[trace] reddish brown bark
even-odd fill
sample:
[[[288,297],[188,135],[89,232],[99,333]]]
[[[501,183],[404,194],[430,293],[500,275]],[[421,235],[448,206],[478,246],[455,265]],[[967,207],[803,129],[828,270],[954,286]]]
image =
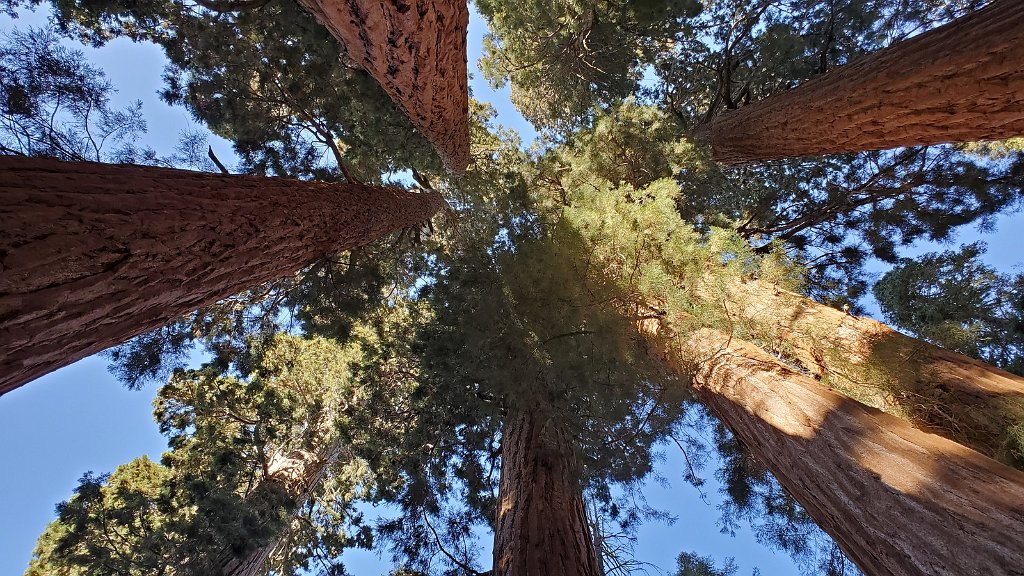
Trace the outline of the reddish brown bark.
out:
[[[681,358],[697,359],[693,386],[698,397],[717,415],[866,574],[898,576],[1020,574],[1024,564],[1024,474],[950,440],[915,429],[902,420],[859,403],[817,384],[754,346],[707,329],[687,337]]]
[[[1024,134],[1024,18],[1024,4],[1019,0],[998,0],[989,7],[840,67],[797,87],[714,118],[707,133],[716,160],[730,164],[789,157],[829,154],[949,142],[1001,139]]]
[[[803,296],[755,281],[728,284],[720,294],[708,297],[727,302],[729,311],[766,346],[794,362],[829,386],[866,404],[904,418],[921,428],[966,445],[1008,464],[1019,466],[1024,463],[1024,454],[1014,454],[1024,449],[1013,436],[1011,427],[1024,425],[1024,379],[977,360],[902,334],[875,320],[851,315],[818,303]]]
[[[463,0],[388,0],[383,2],[366,0],[300,0],[345,47],[350,57],[367,70],[402,109],[415,127],[434,145],[449,169],[459,172],[465,169],[469,160],[467,51],[468,6]]]
[[[34,378],[154,328],[171,319],[258,284],[296,272],[319,257],[366,243],[388,232],[425,222],[444,204],[440,195],[352,184],[341,185],[270,178],[219,175],[150,167],[63,162],[51,159],[0,157],[0,395]]]
[[[579,465],[570,440],[554,421],[536,413],[523,412],[509,415],[503,430],[501,473],[494,545],[493,576],[597,576],[601,573],[588,522],[581,489]]]

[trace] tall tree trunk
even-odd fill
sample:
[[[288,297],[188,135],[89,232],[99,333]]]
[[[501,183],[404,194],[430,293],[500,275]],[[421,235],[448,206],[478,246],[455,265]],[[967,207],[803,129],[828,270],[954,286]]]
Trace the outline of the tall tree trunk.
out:
[[[38,158],[0,157],[0,395],[34,378],[157,327],[171,319],[258,284],[296,272],[319,257],[370,242],[381,235],[428,220],[444,203],[440,195],[353,184],[342,185],[271,178],[220,175],[150,167],[69,162]]]
[[[952,441],[916,429],[900,419],[864,405],[828,389],[775,359],[755,346],[714,331],[703,330],[688,336],[680,347],[664,346],[666,356],[684,371],[694,374],[693,386],[698,397],[724,422],[868,576],[895,576],[1024,574],[1024,474]]]
[[[382,2],[367,0],[300,0],[345,47],[350,57],[368,71],[381,85],[394,102],[400,106],[412,123],[436,148],[449,169],[462,172],[469,161],[467,50],[468,6],[463,0],[390,0]]]
[[[1024,134],[1024,8],[1022,0],[997,0],[991,6],[842,66],[792,89],[716,117],[706,133],[717,161],[733,164],[788,157],[841,153],[950,142],[1001,139]]]
[[[501,472],[494,546],[493,576],[597,576],[601,573],[596,550],[591,536],[581,489],[579,465],[571,442],[555,421],[536,412],[525,411],[508,415],[502,437]]]
[[[823,305],[803,296],[756,281],[730,283],[715,295],[709,289],[706,297],[727,303],[728,309],[747,332],[756,336],[765,347],[777,352],[804,369],[830,387],[866,404],[906,419],[921,428],[959,442],[1010,465],[1024,467],[1024,443],[1017,437],[1024,428],[1024,379],[974,359],[902,334],[875,320],[856,316]]]

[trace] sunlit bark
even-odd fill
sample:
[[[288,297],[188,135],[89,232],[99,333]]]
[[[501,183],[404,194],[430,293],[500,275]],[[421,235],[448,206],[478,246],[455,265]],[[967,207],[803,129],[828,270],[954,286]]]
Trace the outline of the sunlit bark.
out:
[[[656,333],[659,328],[649,320],[645,331],[660,342],[661,357],[692,376],[695,393],[775,476],[781,484],[836,541],[846,554],[868,575],[921,576],[940,574],[1019,574],[1024,562],[1024,474],[950,440],[913,428],[907,422],[854,401],[824,387],[748,343],[708,329],[670,339]]]
[[[501,473],[494,545],[494,576],[597,576],[601,574],[583,500],[578,462],[571,442],[557,422],[533,412],[521,412],[508,415],[503,431]]]
[[[794,362],[827,385],[864,403],[906,419],[920,427],[971,447],[1005,463],[1018,466],[1024,462],[1024,456],[1014,452],[1024,449],[1013,436],[1013,426],[1024,426],[1024,379],[977,360],[902,334],[875,320],[857,316],[820,304],[800,295],[755,280],[746,282],[734,282],[715,289],[707,288],[707,297],[723,303],[745,332],[758,336],[763,345]]]

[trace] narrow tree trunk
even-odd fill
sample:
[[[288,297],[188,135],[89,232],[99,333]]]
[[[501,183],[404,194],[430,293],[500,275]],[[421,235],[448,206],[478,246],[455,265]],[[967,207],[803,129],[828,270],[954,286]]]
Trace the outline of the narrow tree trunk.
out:
[[[468,7],[464,0],[390,0],[383,2],[367,0],[300,0],[345,47],[350,57],[368,71],[381,85],[394,102],[400,106],[412,123],[436,148],[450,170],[461,171],[467,166],[469,159],[467,51]]]
[[[702,330],[685,339],[681,352],[667,347],[666,353],[682,370],[693,373],[695,393],[757,457],[857,565],[869,576],[995,575],[1024,574],[1024,474],[950,440],[915,429],[902,420],[859,403],[826,388],[753,346],[718,332]]]
[[[503,431],[500,484],[494,546],[493,576],[598,576],[600,572],[597,553],[591,536],[581,489],[578,464],[571,441],[552,419],[542,417],[537,413],[521,412],[509,415]]]
[[[315,489],[320,486],[329,468],[336,462],[343,451],[340,445],[336,445],[324,453],[316,453],[300,450],[284,453],[275,454],[268,467],[269,473],[269,481],[278,485],[296,504],[295,515],[309,499]],[[290,526],[272,542],[253,551],[244,557],[235,557],[228,554],[222,560],[222,576],[258,576],[266,573],[266,563],[288,537]],[[294,519],[292,526],[299,520]]]
[[[1024,379],[974,359],[902,334],[875,320],[852,315],[815,302],[806,297],[755,281],[730,283],[722,292],[707,297],[728,303],[728,308],[748,332],[758,337],[762,344],[794,362],[827,385],[861,402],[908,420],[917,426],[971,447],[1002,462],[1019,467],[1024,465],[1024,444],[1015,436],[1014,427],[1024,431]]]
[[[851,152],[947,142],[1001,139],[1024,134],[1024,18],[1024,3],[1020,0],[998,0],[989,7],[835,69],[800,86],[714,118],[707,133],[716,161],[733,164],[780,158]]]
[[[386,233],[425,222],[444,204],[439,195],[352,184],[339,185],[281,179],[212,174],[148,167],[70,162],[36,158],[0,157],[0,395],[41,375],[157,327],[171,319],[258,284],[296,272],[319,257],[369,242]]]

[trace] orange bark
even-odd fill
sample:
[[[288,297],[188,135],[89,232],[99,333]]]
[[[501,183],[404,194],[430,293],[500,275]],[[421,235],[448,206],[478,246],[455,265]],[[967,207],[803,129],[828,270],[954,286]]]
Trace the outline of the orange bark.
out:
[[[681,370],[694,373],[693,387],[698,397],[715,413],[866,574],[897,576],[1019,574],[1024,562],[1024,474],[952,441],[911,427],[907,422],[854,401],[824,387],[748,343],[704,329],[685,338],[681,346],[667,345],[660,349]]]
[[[827,385],[864,403],[907,419],[917,426],[971,447],[1005,463],[1017,466],[1024,464],[1024,454],[1014,454],[1024,447],[1018,445],[1012,434],[1012,426],[1024,425],[1024,378],[968,357],[902,334],[873,319],[855,316],[818,303],[806,297],[755,281],[729,283],[720,294],[708,297],[725,301],[729,310],[747,332],[758,337],[762,344],[794,362]]]

